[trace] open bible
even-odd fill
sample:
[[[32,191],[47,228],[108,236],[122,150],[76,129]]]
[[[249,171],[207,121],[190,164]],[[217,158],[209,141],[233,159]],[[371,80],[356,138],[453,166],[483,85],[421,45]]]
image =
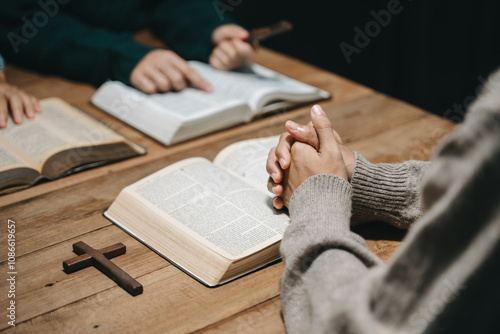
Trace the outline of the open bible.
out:
[[[16,125],[9,119],[7,127],[0,130],[0,192],[4,193],[31,185],[44,178],[53,179],[82,169],[117,160],[145,153],[145,149],[109,129],[101,123],[58,98],[49,98],[41,101],[42,113],[32,120],[28,119],[20,125]]]
[[[269,149],[278,143],[278,137],[269,137],[238,142],[227,147],[216,156],[213,163],[204,158],[190,158],[173,164],[123,189],[104,215],[121,228],[184,271],[208,286],[215,286],[229,281],[279,259],[279,244],[290,219],[286,213],[276,211],[272,205],[272,196],[266,188],[268,176],[265,167]]]
[[[91,99],[94,104],[105,111],[134,127],[165,145],[169,145],[249,121],[264,114],[287,109],[291,107],[330,98],[328,92],[298,81],[256,64],[248,64],[237,71],[229,72],[217,70],[206,64],[190,60],[190,65],[206,80],[211,83],[214,89],[211,94],[192,88],[187,88],[180,92],[148,95],[119,82],[111,81],[102,85]]]

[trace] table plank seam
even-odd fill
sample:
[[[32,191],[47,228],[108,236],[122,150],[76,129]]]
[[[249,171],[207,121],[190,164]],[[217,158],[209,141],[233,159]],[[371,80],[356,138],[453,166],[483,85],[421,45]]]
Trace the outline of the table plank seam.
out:
[[[223,319],[211,324],[198,329],[190,333],[194,334],[199,333],[200,333],[208,328],[216,326],[216,325],[228,320],[229,319],[235,317],[261,305],[267,303],[267,302],[280,297],[280,294],[277,294],[276,296],[269,298],[251,306],[245,309],[235,313]]]

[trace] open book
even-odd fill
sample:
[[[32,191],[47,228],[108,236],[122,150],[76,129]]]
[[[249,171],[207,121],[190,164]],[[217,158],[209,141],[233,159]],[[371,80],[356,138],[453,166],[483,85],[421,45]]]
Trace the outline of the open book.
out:
[[[277,144],[278,137],[269,137],[238,142],[227,147],[218,154],[213,163],[203,158],[190,158],[171,165],[123,189],[104,215],[109,219],[150,248],[189,274],[208,286],[215,286],[229,281],[279,259],[279,244],[290,219],[285,213],[274,210],[272,204],[272,196],[267,189],[268,176],[265,166],[269,149]]]
[[[188,88],[180,92],[172,92],[161,94],[146,95],[137,90],[119,82],[108,82],[102,85],[91,99],[94,104],[112,115],[134,127],[165,145],[169,145],[219,130],[241,123],[246,122],[266,113],[283,110],[295,106],[330,98],[328,92],[298,81],[256,64],[247,65],[236,72],[219,71],[206,64],[190,60],[190,65],[213,86],[214,90],[211,94],[192,88]]]
[[[32,120],[27,119],[20,125],[16,125],[9,119],[7,127],[0,130],[0,191],[4,192],[17,189],[31,185],[43,178],[53,179],[92,166],[145,153],[145,149],[137,145],[109,129],[101,123],[80,111],[58,98],[49,98],[41,101],[42,113]]]

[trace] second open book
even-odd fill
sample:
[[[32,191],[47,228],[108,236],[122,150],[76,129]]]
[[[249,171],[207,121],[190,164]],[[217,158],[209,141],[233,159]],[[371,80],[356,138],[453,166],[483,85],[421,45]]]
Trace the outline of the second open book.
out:
[[[215,286],[224,283],[279,259],[279,244],[290,218],[284,213],[275,211],[272,205],[272,196],[267,189],[268,176],[265,169],[268,151],[279,142],[277,136],[244,141],[228,146],[217,155],[213,162],[203,158],[190,158],[171,165],[123,189],[109,209],[105,212],[105,216],[152,249],[206,285]]]
[[[212,84],[214,92],[208,93],[192,88],[187,88],[180,92],[147,95],[120,82],[112,81],[103,84],[92,98],[94,104],[114,116],[164,144],[169,145],[229,127],[241,123],[248,122],[259,116],[270,112],[284,110],[291,107],[329,98],[330,93],[290,78],[257,64],[250,64],[235,72],[219,71],[204,63],[191,61],[190,65],[206,80]]]

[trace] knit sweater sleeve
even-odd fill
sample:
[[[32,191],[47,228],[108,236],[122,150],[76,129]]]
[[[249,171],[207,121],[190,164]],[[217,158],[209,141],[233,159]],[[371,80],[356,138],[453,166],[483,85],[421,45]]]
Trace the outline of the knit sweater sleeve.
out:
[[[175,1],[169,1],[161,1],[153,14],[152,21],[152,25],[155,32],[170,47],[182,57],[188,60],[198,60],[207,62],[213,46],[211,38],[213,31],[220,25],[236,22],[228,15],[235,7],[230,4],[224,4],[219,1],[193,0]]]
[[[368,249],[361,238],[349,231],[352,189],[349,183],[333,175],[317,175],[308,179],[293,192],[289,207],[291,221],[282,241],[281,250],[285,264],[281,287],[282,309],[286,328],[288,333],[349,333],[353,334],[420,333],[500,333],[498,318],[498,302],[500,291],[496,287],[500,278],[498,263],[500,256],[500,172],[500,71],[487,86],[490,92],[482,96],[471,108],[464,124],[441,144],[427,174],[422,199],[424,214],[406,237],[403,243],[386,267]]]
[[[321,174],[309,178],[295,190],[290,201],[290,216],[292,223],[286,230],[281,246],[281,251],[285,265],[281,288],[282,305],[285,324],[289,333],[319,333],[328,331],[328,323],[337,317],[340,325],[344,321],[342,308],[349,299],[341,300],[342,306],[336,305],[338,298],[345,298],[343,289],[352,290],[352,277],[363,277],[370,267],[383,266],[382,261],[370,252],[363,238],[351,231],[349,226],[352,188],[348,182],[334,175]],[[341,291],[340,295],[335,291]]]
[[[352,225],[375,220],[384,221],[402,229],[407,229],[422,216],[421,185],[429,166],[429,162],[417,161],[407,161],[403,163],[395,164],[382,163],[378,164],[372,164],[356,152],[356,161],[352,179],[352,221]]]

